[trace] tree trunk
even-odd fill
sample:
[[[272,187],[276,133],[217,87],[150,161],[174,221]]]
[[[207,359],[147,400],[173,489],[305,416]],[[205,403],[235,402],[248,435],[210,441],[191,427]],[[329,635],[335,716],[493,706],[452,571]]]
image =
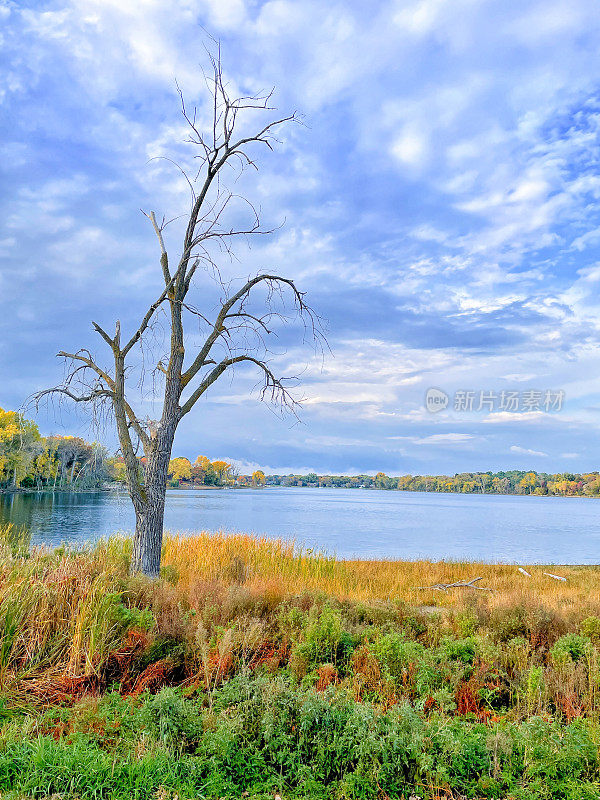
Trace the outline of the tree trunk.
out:
[[[131,565],[131,574],[141,573],[149,577],[154,578],[159,577],[164,523],[164,510],[166,487],[166,483],[161,490],[157,487],[154,497],[144,504],[142,508],[136,510],[136,527],[133,542]]]
[[[151,578],[159,577],[164,526],[164,514],[168,468],[171,455],[175,426],[174,424],[155,439],[153,449],[144,471],[144,492],[132,497],[136,514],[136,527],[134,537],[130,570],[131,574],[141,573]]]

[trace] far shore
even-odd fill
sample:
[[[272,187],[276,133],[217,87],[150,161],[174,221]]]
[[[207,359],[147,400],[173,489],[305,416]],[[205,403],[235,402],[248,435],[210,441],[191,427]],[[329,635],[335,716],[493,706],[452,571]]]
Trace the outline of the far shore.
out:
[[[216,486],[212,485],[181,485],[176,487],[168,486],[166,492],[177,491],[193,491],[260,490],[283,489],[306,490],[335,490],[379,492],[387,493],[391,492],[409,495],[422,494],[443,496],[447,495],[524,498],[598,500],[600,496],[587,495],[539,494],[504,492],[466,492],[426,490],[384,489],[376,487],[364,486],[351,487],[345,486],[300,486],[276,484],[268,484],[259,486],[245,485]],[[96,487],[86,488],[56,488],[12,487],[0,488],[0,495],[27,494],[73,494],[127,492],[125,484],[113,484]]]

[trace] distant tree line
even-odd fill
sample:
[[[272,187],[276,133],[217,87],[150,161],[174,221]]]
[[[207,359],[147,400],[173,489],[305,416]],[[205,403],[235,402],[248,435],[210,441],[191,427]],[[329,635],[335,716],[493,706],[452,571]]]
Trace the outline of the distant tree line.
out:
[[[36,424],[17,412],[0,409],[0,489],[23,489],[54,490],[96,488],[113,477],[113,462],[106,448],[97,442],[88,442],[77,436],[41,436]]]
[[[452,476],[444,475],[407,475],[393,477],[379,471],[375,476],[369,475],[342,476],[336,475],[318,475],[314,473],[303,475],[266,475],[266,485],[357,488],[460,493],[573,496],[600,496],[600,475],[597,471],[583,474],[567,473],[548,474],[533,471],[511,470],[509,471],[489,472],[458,473]]]
[[[417,475],[389,476],[382,472],[372,475],[319,475],[315,472],[302,475],[266,475],[259,469],[248,475],[239,474],[234,465],[224,460],[213,460],[201,455],[193,462],[180,456],[170,460],[167,480],[170,487],[219,486],[260,486],[269,485],[354,488],[461,493],[572,496],[600,497],[600,473],[596,471],[587,473],[545,473],[518,470],[457,473],[453,475]],[[101,487],[107,482],[125,482],[125,465],[121,456],[111,456],[103,445],[74,436],[41,436],[36,424],[16,411],[6,411],[0,408],[0,489],[75,490]],[[140,477],[145,465],[143,456],[139,461]]]

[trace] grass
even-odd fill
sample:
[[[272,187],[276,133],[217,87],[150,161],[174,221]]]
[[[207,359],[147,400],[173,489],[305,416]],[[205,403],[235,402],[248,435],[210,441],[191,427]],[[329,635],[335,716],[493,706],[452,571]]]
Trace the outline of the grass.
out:
[[[499,604],[540,601],[557,608],[600,607],[600,566],[527,566],[530,578],[520,574],[515,565],[448,561],[340,560],[296,547],[293,543],[242,534],[231,534],[202,532],[191,537],[168,536],[165,543],[163,563],[176,569],[180,577],[180,587],[190,587],[200,574],[207,580],[228,580],[242,577],[248,587],[260,589],[269,584],[276,584],[284,594],[297,594],[307,591],[319,591],[329,596],[356,601],[401,600],[412,605],[436,605],[449,608],[460,607],[466,596],[459,590],[446,592],[424,591],[418,587],[483,577],[479,585],[494,588],[493,601]],[[542,574],[549,571],[567,578],[566,582],[557,581]]]
[[[207,534],[166,537],[161,579],[154,581],[128,575],[131,541],[119,537],[82,549],[30,550],[13,529],[0,536],[0,793],[9,797],[122,798],[155,799],[268,797],[384,800],[388,798],[535,800],[600,798],[600,603],[596,567],[530,567],[531,578],[521,575],[515,566],[443,562],[341,561],[282,542],[243,535]],[[493,592],[458,589],[435,593],[417,587],[479,577]],[[545,570],[566,576],[565,583],[542,575]]]

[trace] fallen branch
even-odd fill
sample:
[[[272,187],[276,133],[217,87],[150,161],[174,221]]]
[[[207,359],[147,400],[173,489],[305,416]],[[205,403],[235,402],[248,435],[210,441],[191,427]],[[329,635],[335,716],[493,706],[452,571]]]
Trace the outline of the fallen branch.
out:
[[[559,576],[551,573],[543,572],[542,574],[557,580],[566,582],[566,577]]]
[[[469,588],[484,591],[495,591],[491,588],[478,586],[474,585],[483,578],[482,577],[478,577],[469,581],[459,581],[447,584],[439,583],[426,587],[422,586],[417,588],[421,590],[431,590],[446,591],[451,588]]]

